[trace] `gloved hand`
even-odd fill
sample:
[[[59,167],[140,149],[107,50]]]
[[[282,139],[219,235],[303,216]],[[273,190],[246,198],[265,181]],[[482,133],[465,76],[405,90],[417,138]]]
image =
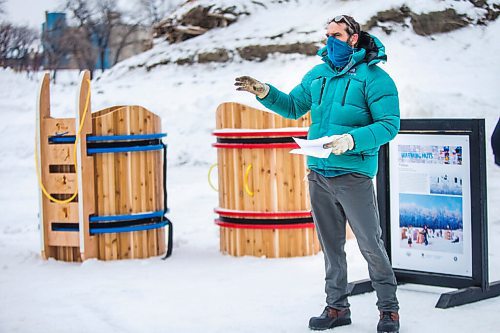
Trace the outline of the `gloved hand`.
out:
[[[354,147],[354,142],[353,137],[349,134],[345,134],[341,135],[333,135],[332,138],[333,138],[332,142],[324,144],[323,148],[327,149],[328,148],[332,148],[332,153],[336,155],[340,155],[344,153],[349,150],[352,150]]]
[[[243,76],[235,78],[235,83],[234,85],[238,87],[236,90],[241,91],[247,91],[253,94],[262,99],[262,98],[266,97],[269,91],[269,86],[251,77],[247,76]]]

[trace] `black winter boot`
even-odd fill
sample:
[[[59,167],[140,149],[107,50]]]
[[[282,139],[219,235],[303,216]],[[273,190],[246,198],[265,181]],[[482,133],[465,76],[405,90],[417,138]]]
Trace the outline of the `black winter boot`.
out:
[[[351,324],[350,312],[349,308],[344,309],[340,310],[327,306],[326,306],[322,314],[318,317],[314,317],[310,318],[309,325],[310,330],[324,330],[339,326],[347,325]]]
[[[380,319],[377,326],[377,333],[399,333],[400,324],[399,321],[399,315],[397,312],[385,311],[380,311]]]

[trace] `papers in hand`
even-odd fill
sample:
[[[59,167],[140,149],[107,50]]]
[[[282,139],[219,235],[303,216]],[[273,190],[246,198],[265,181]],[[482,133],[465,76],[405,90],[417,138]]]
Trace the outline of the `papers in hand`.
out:
[[[300,148],[291,150],[290,153],[306,155],[315,157],[320,158],[328,158],[332,150],[331,148],[323,149],[323,145],[332,141],[334,138],[326,136],[321,138],[313,140],[307,140],[293,137],[293,138]]]

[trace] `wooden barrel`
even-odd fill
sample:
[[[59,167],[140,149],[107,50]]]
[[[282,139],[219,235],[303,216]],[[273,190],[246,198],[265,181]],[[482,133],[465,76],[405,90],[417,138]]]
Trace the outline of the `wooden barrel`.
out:
[[[93,221],[112,221],[114,216],[135,216],[139,217],[154,216],[154,212],[162,212],[164,208],[163,187],[163,155],[161,150],[151,150],[149,151],[135,151],[104,153],[96,153],[94,158],[95,174],[95,189],[96,215],[102,218]],[[136,258],[144,258],[160,255],[165,252],[165,227],[146,230],[118,232],[102,232],[96,227],[104,224],[95,222],[91,232],[98,234],[98,259],[109,260]],[[161,121],[158,116],[140,106],[122,106],[102,110],[92,114],[93,134],[98,137],[115,136],[138,136],[157,133],[161,133]],[[106,229],[112,231],[112,227]]]
[[[107,260],[134,258],[145,258],[166,253],[170,255],[172,248],[172,226],[166,215],[166,147],[162,142],[161,123],[159,117],[140,106],[117,106],[92,113],[90,109],[90,72],[82,71],[80,80],[75,118],[53,118],[50,114],[50,74],[45,73],[40,84],[36,114],[37,130],[35,155],[39,185],[41,252],[42,257],[66,261],[79,261],[91,258]],[[168,226],[168,250],[165,243],[165,226]]]
[[[306,173],[306,164],[303,156],[288,153],[296,147],[291,136],[306,136],[309,123],[307,116],[297,120],[289,120],[273,114],[235,103],[226,103],[218,106],[216,128],[213,134],[217,137],[218,161],[219,206],[214,211],[220,215],[216,222],[220,227],[220,248],[223,253],[238,256],[293,257],[317,254],[320,248],[310,211],[310,203]]]

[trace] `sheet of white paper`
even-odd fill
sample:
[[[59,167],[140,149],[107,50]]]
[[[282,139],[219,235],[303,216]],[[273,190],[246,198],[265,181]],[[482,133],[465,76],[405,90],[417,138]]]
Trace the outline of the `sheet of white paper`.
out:
[[[326,136],[321,138],[313,140],[308,140],[297,138],[293,138],[300,148],[291,150],[289,153],[306,155],[315,157],[320,158],[328,158],[331,152],[331,148],[325,149],[323,148],[323,144],[327,143],[332,141],[332,138]]]

